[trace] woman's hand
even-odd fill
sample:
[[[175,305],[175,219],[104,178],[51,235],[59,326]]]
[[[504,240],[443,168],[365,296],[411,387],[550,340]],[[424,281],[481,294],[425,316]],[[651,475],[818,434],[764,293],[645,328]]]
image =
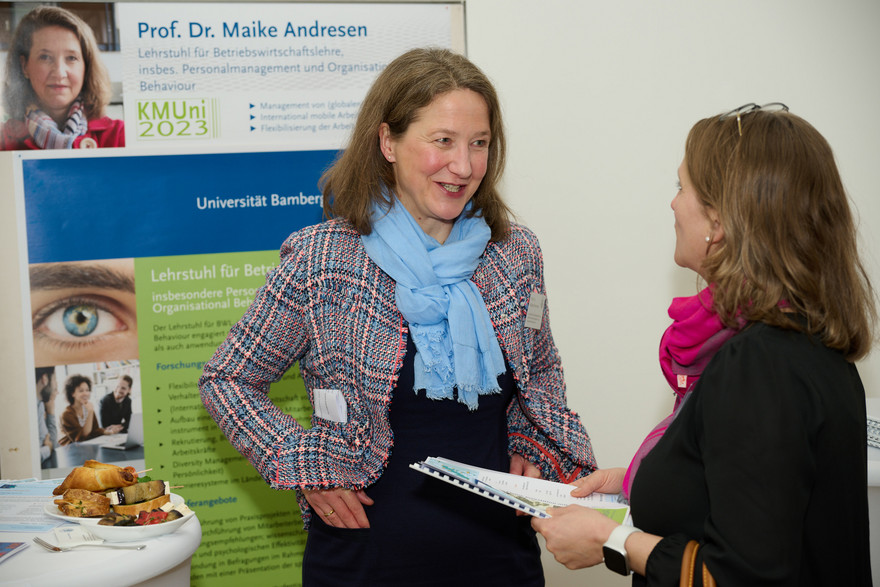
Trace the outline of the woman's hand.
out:
[[[521,455],[516,453],[514,453],[511,458],[509,470],[510,474],[540,479],[542,477],[540,469]],[[516,515],[521,517],[529,515],[526,512],[517,510]]]
[[[541,478],[541,473],[540,469],[522,456],[516,453],[511,456],[509,473],[511,474],[534,478]]]
[[[618,523],[590,508],[578,505],[573,505],[562,508],[548,508],[551,518],[533,518],[531,523],[533,528],[545,537],[547,550],[552,553],[557,561],[570,569],[579,569],[593,566],[604,561],[602,547]]]
[[[122,430],[122,424],[114,424],[109,426],[104,429],[104,435],[110,435],[120,433]]]
[[[551,508],[547,511],[552,517],[547,519],[533,518],[532,527],[544,536],[547,548],[558,561],[571,570],[593,566],[603,561],[602,547],[617,524],[609,518],[587,507],[576,505],[561,508]],[[621,468],[600,469],[573,482],[576,487],[570,494],[574,497],[585,497],[595,492],[616,494],[620,492],[626,469]]]
[[[325,523],[331,526],[341,528],[370,528],[369,522],[363,505],[371,505],[375,502],[362,490],[355,491],[339,488],[322,490],[303,490],[304,496],[316,515]]]
[[[84,404],[83,409],[85,423],[82,428],[79,438],[76,440],[85,440],[92,431],[93,425],[92,416],[94,412],[94,406],[90,401]]]
[[[573,482],[577,487],[570,494],[575,497],[585,497],[595,492],[604,493],[616,494],[621,491],[624,477],[626,472],[626,468],[613,468],[609,469],[599,469],[587,476],[580,478]]]

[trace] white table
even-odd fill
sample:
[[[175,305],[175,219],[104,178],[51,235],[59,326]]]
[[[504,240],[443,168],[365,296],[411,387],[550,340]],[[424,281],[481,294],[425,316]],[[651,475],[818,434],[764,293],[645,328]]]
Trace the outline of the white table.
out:
[[[28,543],[29,547],[0,563],[0,584],[4,587],[87,587],[104,586],[123,587],[134,586],[189,586],[191,560],[201,541],[201,526],[197,516],[193,516],[175,532],[141,541],[148,546],[141,551],[85,546],[64,552],[51,552],[33,542],[33,536],[39,536],[51,543],[57,543],[53,530],[37,532],[15,529],[0,532],[0,541],[11,542],[19,541]],[[34,507],[42,508],[43,503],[51,503],[52,495],[22,498],[28,500],[33,499]],[[51,520],[44,512],[45,520]],[[3,517],[0,511],[0,522]]]
[[[31,546],[0,565],[0,583],[5,587],[19,586],[38,587],[93,587],[102,585],[118,587],[137,586],[190,586],[190,560],[201,541],[201,527],[197,517],[193,517],[174,533],[143,541],[148,546],[140,551],[84,546],[65,552],[51,552],[32,542],[33,536],[37,535],[55,543],[53,532],[41,534],[28,533],[0,532],[0,541],[27,541]]]

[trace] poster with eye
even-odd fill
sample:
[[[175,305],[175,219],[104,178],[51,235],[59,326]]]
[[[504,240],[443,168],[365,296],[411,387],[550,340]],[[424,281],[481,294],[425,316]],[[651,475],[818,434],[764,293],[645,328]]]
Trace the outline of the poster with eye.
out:
[[[263,584],[295,584],[305,538],[293,492],[272,491],[245,459],[232,448],[201,404],[197,384],[202,368],[265,281],[266,272],[279,262],[279,248],[289,233],[322,220],[321,196],[316,187],[321,172],[334,160],[336,150],[150,154],[18,154],[28,263],[24,266],[32,339],[39,434],[42,478],[60,478],[89,459],[135,468],[153,479],[167,480],[198,514],[204,537],[192,564],[192,585],[241,584],[243,573]],[[312,410],[295,367],[269,389],[271,400],[308,427]]]

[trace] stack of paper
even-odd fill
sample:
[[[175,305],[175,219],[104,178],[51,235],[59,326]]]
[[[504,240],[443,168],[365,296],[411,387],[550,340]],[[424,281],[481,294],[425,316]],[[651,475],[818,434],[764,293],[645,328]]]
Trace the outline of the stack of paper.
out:
[[[880,449],[880,400],[873,398],[868,398],[866,402],[867,404],[867,445]]]
[[[629,506],[621,502],[618,495],[594,493],[587,497],[577,498],[570,496],[573,485],[532,478],[480,468],[439,457],[429,457],[423,461],[411,464],[411,468],[531,515],[542,518],[550,517],[546,510],[551,507],[564,507],[570,505],[578,505],[593,508],[619,523],[629,523]]]
[[[867,444],[876,448],[880,448],[880,419],[873,418],[869,415],[867,419]]]

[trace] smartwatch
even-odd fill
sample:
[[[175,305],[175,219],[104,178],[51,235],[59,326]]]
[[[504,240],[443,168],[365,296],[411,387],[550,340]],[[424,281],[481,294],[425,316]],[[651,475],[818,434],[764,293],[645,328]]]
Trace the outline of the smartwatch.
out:
[[[630,526],[620,525],[613,530],[608,539],[603,546],[603,554],[606,567],[611,570],[622,575],[627,576],[632,573],[628,556],[624,545],[629,535],[635,532],[641,532],[640,529]]]

